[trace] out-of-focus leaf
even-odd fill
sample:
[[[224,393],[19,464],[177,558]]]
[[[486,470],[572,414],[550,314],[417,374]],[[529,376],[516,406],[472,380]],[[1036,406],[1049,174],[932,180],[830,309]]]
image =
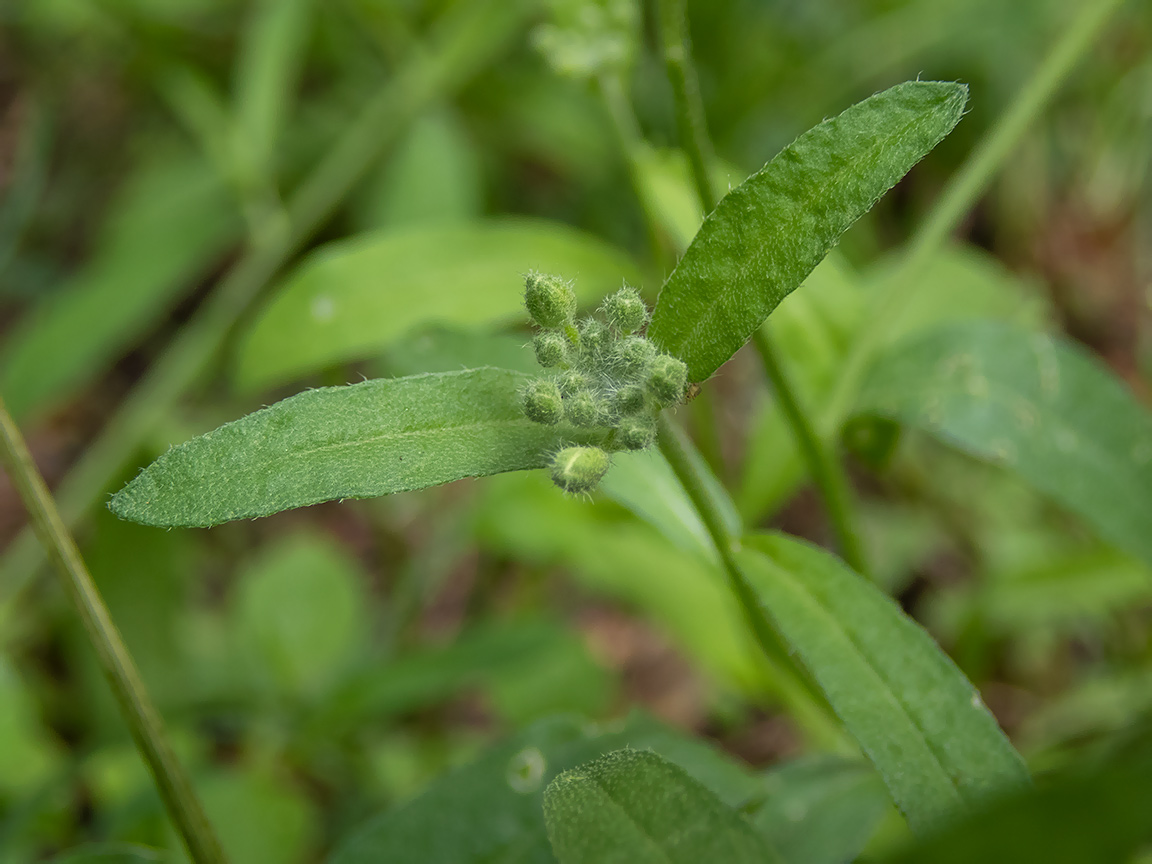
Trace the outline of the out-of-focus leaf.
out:
[[[163,850],[127,843],[95,843],[73,848],[57,855],[50,860],[50,864],[160,864],[171,860],[169,855]]]
[[[763,800],[750,809],[750,820],[779,852],[782,859],[790,864],[835,864],[855,860],[892,804],[878,773],[865,763],[835,757],[821,756],[798,759],[774,769],[763,777]]]
[[[103,370],[162,316],[174,299],[238,237],[239,221],[218,176],[200,158],[167,153],[142,165],[113,202],[91,260],[18,328],[0,358],[0,391],[13,414],[19,419],[62,399]]]
[[[763,681],[756,646],[721,570],[697,555],[687,555],[646,524],[599,518],[595,507],[557,495],[553,486],[542,478],[525,474],[495,478],[486,485],[485,496],[478,510],[478,532],[485,547],[539,565],[563,565],[580,584],[639,609],[682,647],[686,654],[726,685],[754,692],[762,691]]]
[[[554,864],[542,811],[542,794],[549,781],[562,771],[624,746],[649,747],[682,765],[691,776],[722,797],[738,796],[757,782],[731,760],[648,719],[634,716],[621,728],[603,728],[571,718],[552,718],[536,723],[514,739],[494,747],[470,765],[454,771],[434,782],[423,794],[375,819],[336,849],[328,864],[408,864]]]
[[[876,363],[862,387],[857,411],[885,416],[922,428],[940,439],[982,459],[1001,464],[1085,520],[1103,539],[1147,562],[1152,562],[1152,417],[1123,384],[1086,353],[1061,340],[998,323],[980,322],[941,328],[891,350]]]
[[[221,771],[197,784],[209,820],[217,832],[228,859],[235,862],[261,862],[265,864],[300,864],[314,860],[320,833],[320,821],[315,806],[298,786],[287,777],[274,776],[256,769]]]
[[[289,695],[311,696],[331,685],[364,648],[368,628],[366,592],[360,567],[340,547],[318,536],[295,536],[269,550],[240,575],[234,607],[237,644],[259,675]]]
[[[530,339],[525,335],[479,332],[469,330],[434,327],[409,334],[392,343],[371,366],[384,374],[395,377],[438,372],[451,372],[488,366],[516,371],[537,376],[541,373]]]
[[[5,656],[0,658],[0,795],[5,799],[19,798],[28,795],[54,771],[59,757],[58,746],[47,727],[42,725],[33,698]]]
[[[256,517],[332,499],[363,498],[428,487],[458,479],[544,466],[562,441],[595,441],[595,433],[562,426],[546,427],[525,418],[517,395],[528,377],[508,370],[483,369],[369,381],[355,385],[308,390],[171,449],[138,475],[108,503],[111,510],[123,518],[158,526],[207,526],[235,519]]]
[[[704,218],[698,194],[693,184],[686,158],[681,150],[659,150],[646,146],[637,148],[637,159],[641,192],[647,200],[646,207],[658,216],[664,229],[672,239],[676,249],[681,252],[689,246]],[[714,165],[711,172],[716,189],[730,189],[733,183],[738,183],[747,175],[730,166]]]
[[[908,82],[879,93],[806,132],[718,204],[663,287],[647,334],[659,347],[687,362],[691,382],[704,381],[743,345],[783,299],[797,287],[837,242],[840,235],[956,126],[967,100],[966,86],[940,82]]]
[[[742,817],[678,767],[652,752],[622,749],[559,775],[545,790],[544,811],[549,838],[560,864],[670,864],[693,864],[704,861],[762,864],[782,861],[765,839]]]
[[[306,260],[285,282],[244,339],[236,374],[240,387],[267,386],[338,363],[372,355],[418,325],[433,323],[477,327],[523,320],[522,276],[532,269],[573,278],[580,302],[590,302],[638,275],[628,256],[605,242],[561,224],[537,220],[500,220],[463,225],[415,227],[376,233],[330,245]]]
[[[1109,757],[1102,765],[1062,772],[1039,781],[1037,788],[984,804],[976,814],[948,826],[910,848],[883,859],[890,864],[957,864],[978,861],[984,864],[1016,864],[1021,861],[1043,861],[1047,864],[1126,864],[1141,859],[1136,854],[1152,843],[1152,821],[1148,814],[1148,803],[1152,798],[1152,753],[1145,729],[1144,740]]]
[[[931,638],[889,598],[830,554],[781,534],[749,536],[737,559],[764,608],[822,688],[829,702],[883,778],[893,798],[915,831],[925,831],[989,794],[1028,784],[1028,771],[971,684]]]
[[[354,210],[361,230],[409,225],[461,221],[478,217],[482,212],[483,194],[478,156],[459,120],[446,109],[428,114],[413,124],[392,158],[380,171],[378,177],[366,190]]]
[[[655,527],[677,547],[697,553],[706,559],[718,563],[718,555],[705,527],[671,468],[657,449],[614,454],[612,467],[601,483],[600,491]],[[701,462],[698,467],[713,489],[715,500],[727,505],[722,511],[728,528],[735,536],[742,532],[740,518],[725,491],[708,468]],[[691,455],[699,461],[699,455],[693,451]]]
[[[256,4],[239,53],[235,84],[234,158],[239,181],[245,188],[274,183],[276,175],[276,147],[285,113],[291,107],[307,34],[312,0],[261,0]]]

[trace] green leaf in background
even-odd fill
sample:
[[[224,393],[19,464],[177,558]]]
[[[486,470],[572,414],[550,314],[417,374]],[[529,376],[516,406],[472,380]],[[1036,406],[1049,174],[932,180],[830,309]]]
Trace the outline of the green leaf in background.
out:
[[[1065,341],[1000,323],[979,322],[940,328],[892,350],[878,360],[864,382],[856,408],[860,412],[885,416],[923,429],[942,440],[980,458],[1003,465],[1091,525],[1101,538],[1147,562],[1152,562],[1152,415],[1115,376],[1089,355]]]
[[[358,228],[368,229],[469,220],[480,216],[483,208],[482,174],[478,154],[460,120],[449,109],[444,108],[426,114],[414,123],[390,160],[384,163],[353,206]]]
[[[261,767],[245,766],[218,770],[196,784],[207,815],[218,833],[225,852],[231,862],[260,862],[264,864],[304,864],[315,860],[321,825],[316,806],[303,789],[289,777]],[[181,843],[173,837],[174,846]]]
[[[782,860],[748,822],[680,768],[652,752],[623,749],[560,775],[548,786],[544,798],[544,811],[550,841],[560,864],[692,864],[711,861],[735,864],[768,864]]]
[[[951,825],[907,849],[883,859],[888,864],[1017,864],[1024,861],[1042,861],[1048,864],[1127,864],[1146,861],[1152,838],[1152,823],[1148,805],[1152,798],[1152,748],[1146,723],[1134,743],[1122,747],[1097,764],[1063,771],[1038,780],[1038,787],[986,805],[968,818]]]
[[[163,850],[127,843],[94,843],[74,848],[57,855],[50,860],[49,864],[162,864],[171,860],[170,856]]]
[[[762,778],[764,800],[749,811],[749,820],[777,849],[782,859],[790,864],[835,864],[855,860],[891,808],[890,798],[878,774],[867,763],[830,756],[802,757],[773,769]]]
[[[314,696],[331,686],[365,648],[368,629],[366,579],[356,561],[334,542],[317,535],[294,535],[267,551],[240,574],[234,604],[235,622],[240,660],[247,660],[262,682],[270,682],[289,696]]]
[[[160,319],[180,292],[188,289],[239,236],[239,221],[222,182],[201,158],[161,148],[161,154],[143,163],[115,198],[97,240],[93,257],[15,330],[0,357],[0,391],[14,417],[23,418],[65,398],[99,374]]]
[[[6,656],[0,654],[0,800],[7,802],[28,797],[56,771],[61,757],[59,745],[50,731],[41,721],[35,699]]]
[[[646,208],[657,215],[677,251],[682,252],[688,247],[699,229],[705,215],[701,209],[699,197],[694,187],[687,160],[682,150],[659,150],[643,144],[635,149],[640,190],[646,201]],[[748,175],[734,167],[722,164],[714,164],[711,172],[714,186],[718,189],[728,189],[742,181]]]
[[[725,801],[736,802],[749,794],[758,784],[745,768],[712,748],[688,738],[648,718],[634,714],[621,727],[601,727],[570,717],[557,717],[539,721],[513,739],[494,746],[473,763],[442,776],[417,797],[381,815],[351,837],[328,860],[334,864],[555,864],[546,833],[541,799],[548,782],[560,772],[626,746],[650,748],[670,758],[700,784]]]
[[[367,365],[370,370],[378,371],[381,377],[397,377],[436,372],[451,372],[488,366],[539,376],[541,371],[530,340],[524,334],[492,333],[435,326],[410,333],[389,345],[377,360]]]
[[[822,412],[836,384],[843,361],[859,327],[865,323],[862,315],[870,295],[882,290],[895,265],[886,260],[858,275],[834,249],[797,290],[788,296],[765,323],[780,354],[791,367],[793,381],[807,404]],[[997,318],[1040,329],[1049,316],[1040,291],[984,251],[966,245],[944,246],[924,264],[921,282],[897,320],[887,322],[883,337],[887,342],[949,322],[977,318]],[[748,523],[756,522],[784,503],[804,479],[806,468],[790,428],[775,402],[767,402],[755,422],[737,501]]]
[[[638,274],[628,255],[601,240],[561,224],[541,220],[509,219],[460,225],[412,227],[376,233],[332,244],[311,256],[281,285],[242,343],[236,373],[237,385],[246,388],[267,387],[335,364],[367,357],[420,324],[450,324],[477,327],[523,320],[523,275],[531,270],[556,273],[575,280],[575,290],[582,303],[593,302],[625,280],[636,281]]]
[[[692,382],[704,381],[739,349],[777,306],[815,268],[842,234],[958,123],[967,99],[966,86],[939,82],[907,82],[873,96],[803,134],[758,172],[724,198],[709,216],[663,288],[647,335],[661,348],[687,362]]]
[[[821,687],[835,711],[879,772],[914,831],[921,832],[990,794],[1028,784],[1027,769],[968,680],[927,634],[888,597],[829,553],[784,535],[756,535],[748,538],[737,559],[766,611]]]
[[[144,470],[108,502],[111,510],[122,518],[158,526],[208,526],[235,519],[251,518],[333,499],[373,497],[422,488],[464,478],[544,466],[562,442],[594,442],[596,432],[535,424],[523,415],[518,394],[529,377],[508,370],[482,369],[367,381],[360,384],[305,391],[175,447]]]

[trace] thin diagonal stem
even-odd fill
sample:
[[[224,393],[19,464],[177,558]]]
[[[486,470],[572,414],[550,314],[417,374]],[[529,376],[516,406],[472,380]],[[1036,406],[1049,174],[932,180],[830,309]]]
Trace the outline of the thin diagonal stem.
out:
[[[23,437],[0,398],[0,459],[29,513],[33,529],[59,570],[65,590],[82,622],[125,721],[154,779],[167,811],[182,837],[194,864],[225,864],[226,858],[206,815],[165,735],[161,719],[68,531],[41,476],[36,468]]]

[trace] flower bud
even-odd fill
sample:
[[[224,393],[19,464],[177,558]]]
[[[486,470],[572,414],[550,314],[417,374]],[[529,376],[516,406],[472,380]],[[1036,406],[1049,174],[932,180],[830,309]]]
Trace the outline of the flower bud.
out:
[[[643,371],[658,353],[654,345],[645,338],[633,336],[628,336],[618,342],[615,351],[615,360],[623,372],[630,374],[635,374]]]
[[[617,429],[617,441],[626,450],[641,450],[646,448],[654,442],[656,437],[656,427],[654,421],[649,417],[638,416],[624,418]]]
[[[626,416],[638,414],[645,408],[646,398],[643,388],[636,385],[625,385],[616,391],[613,400],[613,406],[620,415]]]
[[[588,390],[583,390],[572,393],[565,398],[563,402],[565,416],[570,424],[580,427],[589,427],[600,425],[605,418],[602,402]]]
[[[613,342],[612,335],[607,326],[595,318],[589,317],[581,321],[579,326],[581,350],[585,357],[596,358],[605,356],[610,352]]]
[[[607,453],[598,447],[574,446],[561,449],[553,459],[551,466],[551,475],[554,483],[566,492],[577,494],[590,492],[597,486],[609,467],[609,458]]]
[[[576,308],[576,298],[571,288],[559,277],[531,272],[526,278],[525,305],[530,315],[539,326],[550,329],[559,328],[572,321]]]
[[[523,396],[523,409],[526,416],[535,422],[547,425],[554,425],[560,422],[564,414],[564,406],[559,389],[555,383],[549,380],[540,379],[530,382],[525,389]]]
[[[561,374],[558,380],[559,389],[562,395],[566,397],[570,396],[575,393],[588,390],[591,386],[591,381],[587,375],[577,370],[568,370]]]
[[[546,331],[537,334],[533,341],[533,345],[538,363],[545,368],[551,368],[559,366],[564,362],[566,354],[566,341],[563,336],[555,332]]]
[[[676,403],[683,397],[687,382],[687,370],[685,364],[678,359],[666,354],[661,354],[655,358],[650,368],[646,384],[648,390],[657,400],[662,407]]]
[[[610,325],[621,333],[628,334],[634,333],[642,327],[647,317],[647,308],[637,291],[629,286],[625,286],[617,292],[606,299],[602,307]]]

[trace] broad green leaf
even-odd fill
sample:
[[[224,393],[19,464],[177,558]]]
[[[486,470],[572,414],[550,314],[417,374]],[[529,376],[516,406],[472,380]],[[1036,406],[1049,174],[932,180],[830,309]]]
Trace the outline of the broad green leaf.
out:
[[[879,775],[866,763],[830,756],[813,756],[783,764],[767,773],[762,780],[762,801],[749,811],[749,820],[772,844],[788,864],[838,864],[856,859],[892,805]]]
[[[506,219],[460,225],[418,226],[381,232],[331,244],[308,258],[277,290],[273,300],[258,318],[241,347],[236,374],[238,385],[247,388],[268,386],[342,362],[361,359],[382,349],[419,324],[442,324],[479,327],[523,320],[523,275],[531,270],[555,273],[574,280],[577,295],[583,303],[595,301],[626,279],[636,281],[637,271],[626,254],[600,240],[559,223],[524,219]]]
[[[163,315],[180,292],[189,288],[196,276],[205,272],[238,236],[239,222],[221,181],[200,158],[168,152],[142,165],[112,203],[93,256],[60,290],[22,321],[0,357],[0,391],[13,415],[20,418],[65,398],[112,363]]]
[[[483,208],[482,172],[478,154],[459,119],[450,111],[443,109],[429,113],[415,122],[397,148],[395,155],[385,164],[357,202],[354,210],[359,226],[364,229],[468,220],[480,216]]]
[[[705,381],[744,344],[782,300],[798,286],[836,243],[841,235],[957,124],[967,100],[967,88],[956,83],[908,82],[879,93],[806,132],[718,204],[663,287],[647,334],[657,345],[687,362],[691,382]]]
[[[1048,864],[1126,864],[1145,860],[1152,841],[1152,825],[1148,804],[1152,797],[1152,749],[1146,724],[1133,744],[1118,749],[1099,764],[1060,771],[1038,781],[1037,788],[985,804],[980,811],[883,860],[889,864],[1016,864],[1023,861],[1042,861]]]
[[[265,552],[240,574],[233,607],[239,661],[248,661],[261,683],[269,682],[286,695],[300,697],[314,696],[328,688],[364,650],[368,630],[366,582],[357,562],[332,542],[317,535],[295,535]]]
[[[1027,770],[970,683],[923,629],[907,617],[893,601],[830,554],[784,535],[749,536],[737,559],[764,608],[825,693],[830,704],[882,776],[892,796],[916,832],[924,831],[988,794],[1028,784]]]
[[[980,322],[942,328],[894,349],[878,360],[865,381],[856,407],[859,412],[884,416],[924,429],[940,439],[982,459],[1001,464],[1088,522],[1106,542],[1152,563],[1152,417],[1119,380],[1085,352],[1062,340],[998,323]]]
[[[455,770],[434,782],[423,794],[379,816],[336,849],[328,864],[555,864],[546,833],[541,801],[546,786],[558,773],[625,746],[649,747],[680,764],[695,780],[727,800],[737,800],[757,784],[745,769],[721,754],[648,719],[634,716],[621,726],[606,729],[567,716],[540,721],[511,740],[495,746],[470,765]]]
[[[171,860],[169,854],[163,850],[129,843],[94,843],[72,848],[51,858],[49,864],[162,864]]]
[[[693,864],[708,861],[761,864],[782,860],[746,820],[680,768],[652,752],[623,749],[560,775],[548,786],[544,798],[544,811],[550,841],[560,864]]]
[[[305,391],[175,447],[144,470],[110,500],[109,507],[120,517],[158,526],[207,526],[230,520],[255,517],[333,499],[364,498],[423,488],[464,478],[544,466],[562,441],[594,441],[594,433],[562,426],[548,427],[530,422],[521,411],[518,392],[529,377],[508,370],[482,369],[367,381],[360,384]]]

